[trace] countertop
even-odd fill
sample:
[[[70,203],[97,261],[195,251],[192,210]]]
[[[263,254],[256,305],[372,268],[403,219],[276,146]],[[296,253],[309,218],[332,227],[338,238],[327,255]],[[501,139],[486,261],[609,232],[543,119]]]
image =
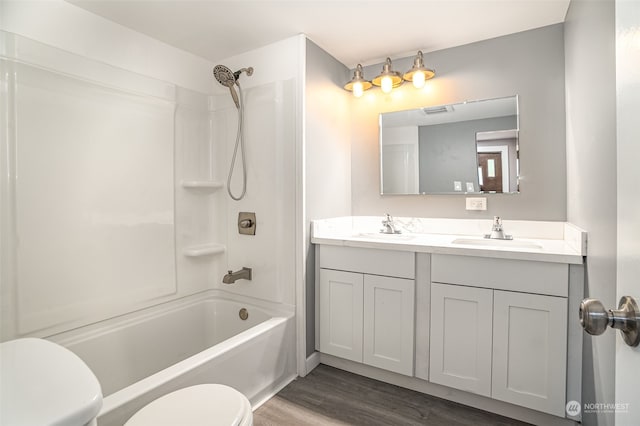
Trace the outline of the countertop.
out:
[[[502,221],[507,234],[512,232],[514,240],[488,240],[483,238],[484,233],[488,233],[491,228],[492,220],[405,218],[394,219],[399,228],[403,231],[399,234],[384,234],[379,232],[382,217],[365,217],[361,216],[325,219],[312,222],[311,243],[343,246],[440,254],[446,254],[573,264],[582,264],[586,255],[586,232],[570,223],[562,222],[518,221]],[[485,232],[475,232],[483,228]]]

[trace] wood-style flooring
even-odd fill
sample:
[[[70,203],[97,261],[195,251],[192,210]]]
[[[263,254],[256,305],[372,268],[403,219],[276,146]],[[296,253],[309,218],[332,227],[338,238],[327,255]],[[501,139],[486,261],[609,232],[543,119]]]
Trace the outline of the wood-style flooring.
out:
[[[254,412],[254,426],[356,425],[371,426],[381,425],[404,426],[404,425],[465,426],[497,425],[501,426],[526,425],[521,422],[494,414],[357,375],[324,365],[320,365],[305,377],[296,379]]]

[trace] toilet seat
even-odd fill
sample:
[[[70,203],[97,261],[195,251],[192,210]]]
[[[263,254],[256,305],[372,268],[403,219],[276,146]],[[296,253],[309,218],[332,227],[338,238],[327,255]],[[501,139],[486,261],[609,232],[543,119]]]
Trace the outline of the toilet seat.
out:
[[[188,426],[203,426],[207,425],[224,426],[249,426],[253,424],[251,406],[247,398],[242,394],[229,386],[218,384],[203,384],[180,389],[163,396],[151,402],[136,413],[126,422],[125,426],[179,425]]]

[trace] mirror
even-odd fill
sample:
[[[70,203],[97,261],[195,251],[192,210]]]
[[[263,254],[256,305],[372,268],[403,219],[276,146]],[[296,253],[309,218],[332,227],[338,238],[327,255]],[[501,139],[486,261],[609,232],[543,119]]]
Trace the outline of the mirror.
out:
[[[379,114],[381,174],[381,194],[453,194],[486,193],[519,193],[519,142],[518,137],[519,121],[517,96],[474,101]]]

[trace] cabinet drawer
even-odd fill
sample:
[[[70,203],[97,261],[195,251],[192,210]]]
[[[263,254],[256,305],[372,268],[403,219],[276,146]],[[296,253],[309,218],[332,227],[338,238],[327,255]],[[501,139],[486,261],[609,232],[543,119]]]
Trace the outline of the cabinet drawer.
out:
[[[499,259],[478,257],[434,254],[432,258],[431,282],[446,283],[511,291],[550,295],[564,297],[568,297],[568,265],[566,264],[505,259]]]
[[[412,252],[359,248],[337,246],[319,245],[320,255],[320,268],[366,273],[373,275],[379,275],[413,279],[415,276],[415,254]]]

